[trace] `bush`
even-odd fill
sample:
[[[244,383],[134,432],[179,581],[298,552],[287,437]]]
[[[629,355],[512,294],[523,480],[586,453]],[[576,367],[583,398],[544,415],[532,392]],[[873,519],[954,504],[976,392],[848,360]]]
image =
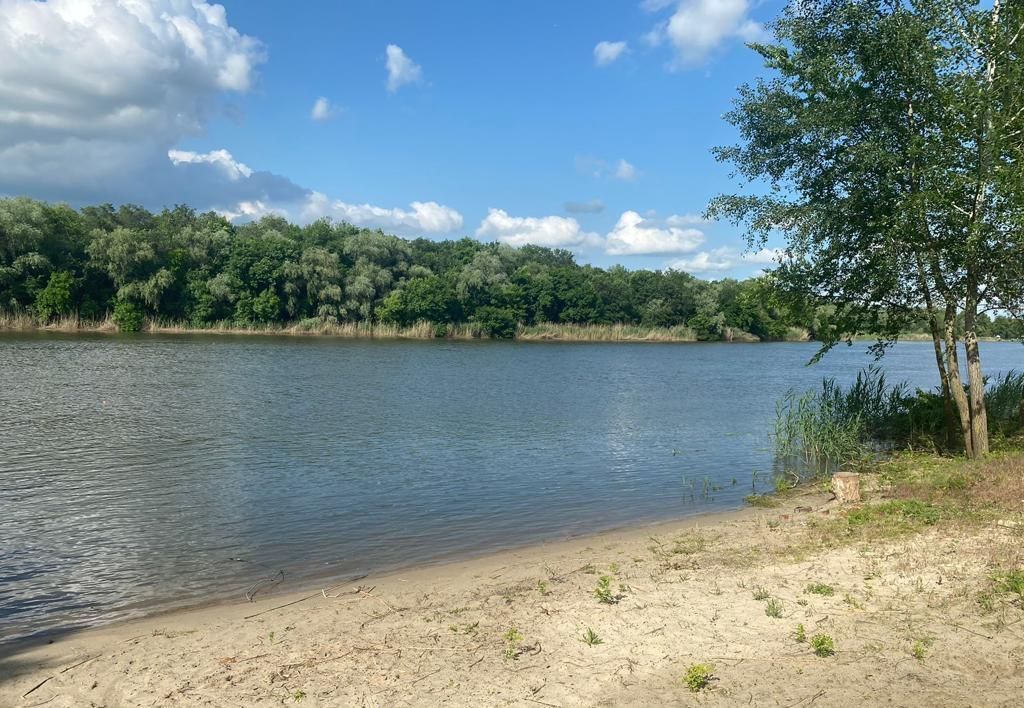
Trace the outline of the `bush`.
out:
[[[58,316],[69,313],[72,308],[72,293],[74,282],[72,274],[66,271],[59,271],[51,273],[47,286],[37,293],[34,306],[36,314],[45,321],[49,321]]]
[[[141,307],[135,303],[127,300],[119,300],[115,306],[113,316],[114,321],[117,325],[120,332],[137,332],[141,331],[145,318],[145,314]]]
[[[683,680],[692,692],[698,692],[706,688],[714,677],[713,674],[713,666],[705,663],[699,663],[689,666]]]
[[[492,338],[510,339],[515,335],[518,319],[517,313],[510,309],[491,306],[483,306],[478,308],[470,319],[473,323],[477,324],[486,335]]]

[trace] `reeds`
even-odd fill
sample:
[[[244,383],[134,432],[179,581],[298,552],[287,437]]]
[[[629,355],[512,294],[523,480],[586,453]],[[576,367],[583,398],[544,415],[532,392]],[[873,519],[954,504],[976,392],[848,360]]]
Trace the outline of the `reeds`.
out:
[[[624,341],[665,342],[696,342],[697,338],[693,330],[685,326],[663,327],[644,327],[639,325],[615,324],[538,323],[534,325],[519,325],[514,338],[524,340],[582,341],[592,342],[601,341],[611,342]]]

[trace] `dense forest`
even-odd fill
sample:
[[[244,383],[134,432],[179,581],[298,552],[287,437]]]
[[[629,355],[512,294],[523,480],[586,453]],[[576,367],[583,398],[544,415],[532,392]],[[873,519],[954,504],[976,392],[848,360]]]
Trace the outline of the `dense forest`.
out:
[[[828,325],[828,308],[784,308],[774,296],[770,278],[707,282],[682,271],[631,271],[619,266],[603,269],[576,263],[571,252],[531,246],[517,248],[465,238],[453,241],[409,240],[324,219],[302,227],[275,216],[236,226],[214,212],[200,214],[183,205],[156,214],[133,205],[74,208],[24,198],[0,199],[0,310],[29,315],[41,323],[67,318],[102,320],[111,315],[122,331],[139,330],[148,319],[199,328],[224,325],[241,327],[348,322],[383,323],[404,327],[429,321],[436,336],[444,336],[452,325],[472,324],[476,332],[493,337],[513,337],[517,326],[550,323],[593,325],[625,324],[653,328],[686,327],[696,339],[713,340],[752,336],[767,341],[802,335],[816,337]],[[985,334],[1010,338],[1024,337],[1022,322],[999,317],[985,320]]]

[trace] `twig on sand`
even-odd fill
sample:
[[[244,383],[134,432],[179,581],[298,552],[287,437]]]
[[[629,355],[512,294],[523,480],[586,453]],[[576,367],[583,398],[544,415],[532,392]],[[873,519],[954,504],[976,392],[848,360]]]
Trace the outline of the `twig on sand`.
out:
[[[527,697],[523,699],[525,700],[534,703],[549,707],[550,708],[561,708],[555,704],[548,703],[532,698]]]
[[[946,623],[950,626],[956,629],[962,630],[974,635],[990,640],[995,638],[992,636],[977,632],[961,625],[956,623]]]
[[[808,706],[812,704],[819,698],[825,694],[825,690],[820,690],[819,692],[808,698],[805,698],[791,704],[789,704],[784,708],[794,708],[805,703],[806,700]]]
[[[48,676],[30,689],[25,693],[21,695],[22,700],[40,688],[49,681],[55,677],[52,676]]]
[[[279,606],[274,607],[251,615],[246,616],[242,619],[250,619],[281,609],[312,599],[320,595],[322,593],[316,593]]]
[[[418,678],[411,682],[411,685],[414,685],[425,679],[430,677],[442,671],[446,667],[441,667],[434,671],[424,675]]]
[[[97,655],[92,657],[85,659],[77,663],[63,669],[58,673],[63,674],[71,670],[96,659],[102,655]]]

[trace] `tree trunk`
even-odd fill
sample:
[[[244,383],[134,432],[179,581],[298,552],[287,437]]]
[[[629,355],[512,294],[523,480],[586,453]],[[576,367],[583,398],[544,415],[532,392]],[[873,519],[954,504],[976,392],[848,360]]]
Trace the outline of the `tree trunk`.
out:
[[[967,357],[967,364],[970,401],[970,424],[972,443],[972,457],[976,458],[988,453],[989,449],[987,418],[985,403],[985,384],[982,372],[976,328],[977,298],[977,284],[969,274],[967,299],[964,316],[964,339]]]
[[[956,320],[956,304],[946,304],[944,330],[946,365],[946,369],[950,392],[959,414],[960,425],[963,438],[965,451],[968,457],[975,458],[971,426],[970,406],[961,380],[959,362],[957,351]]]

